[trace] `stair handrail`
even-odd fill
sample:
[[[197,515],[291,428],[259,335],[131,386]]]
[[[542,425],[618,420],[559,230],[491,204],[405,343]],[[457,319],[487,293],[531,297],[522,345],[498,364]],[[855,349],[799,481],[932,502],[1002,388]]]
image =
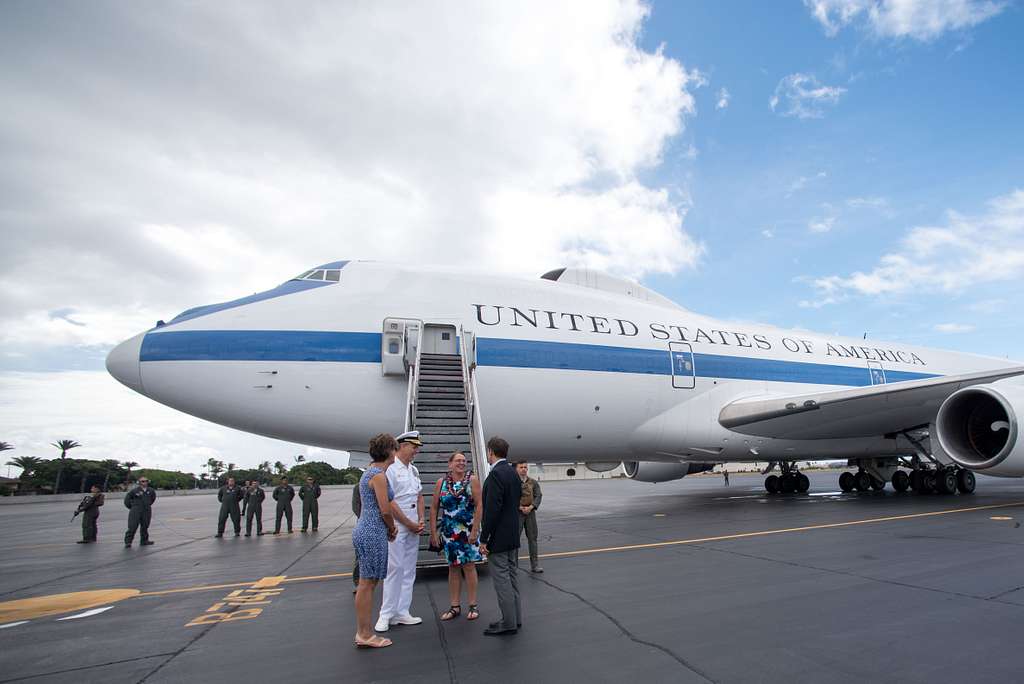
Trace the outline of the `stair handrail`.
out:
[[[486,441],[484,435],[476,381],[476,363],[471,363],[470,359],[475,359],[476,335],[467,335],[465,329],[460,327],[461,363],[467,412],[469,419],[470,442],[473,460],[473,470],[477,475],[478,479],[482,480],[489,473],[489,465],[486,459]]]
[[[407,391],[407,396],[405,422],[405,431],[411,431],[414,427],[413,423],[416,412],[418,401],[418,389],[421,361],[422,336],[424,327],[421,321],[417,327],[416,346],[416,351],[413,362],[409,370],[409,381]]]

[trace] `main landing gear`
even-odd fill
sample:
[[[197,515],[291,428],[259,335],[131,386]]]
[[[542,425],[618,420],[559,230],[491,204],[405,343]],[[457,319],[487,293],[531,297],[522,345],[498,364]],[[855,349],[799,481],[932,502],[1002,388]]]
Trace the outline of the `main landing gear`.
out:
[[[772,494],[780,493],[785,494],[806,493],[810,485],[809,478],[797,470],[795,462],[791,463],[784,462],[779,464],[782,471],[780,475],[770,474],[765,480],[764,485],[767,493]],[[773,468],[775,464],[773,463],[769,470]]]
[[[952,494],[956,493],[969,494],[975,492],[976,482],[975,475],[970,471],[957,466],[949,466],[936,463],[928,464],[915,456],[910,462],[885,459],[867,459],[850,463],[858,467],[857,473],[845,472],[839,476],[839,485],[843,492],[852,492],[883,491],[888,483],[898,494],[909,490],[918,494]],[[899,470],[898,465],[903,465],[910,470]]]

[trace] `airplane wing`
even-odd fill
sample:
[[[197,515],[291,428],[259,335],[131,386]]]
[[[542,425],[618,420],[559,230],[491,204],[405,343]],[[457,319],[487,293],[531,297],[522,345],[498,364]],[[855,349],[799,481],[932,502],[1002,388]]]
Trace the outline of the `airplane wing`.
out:
[[[720,412],[719,423],[726,428],[748,435],[790,439],[826,439],[876,436],[917,427],[933,422],[939,407],[946,398],[962,387],[991,382],[1024,374],[1024,365],[993,371],[985,371],[834,391],[827,391],[783,397],[751,398],[739,400],[726,405]]]

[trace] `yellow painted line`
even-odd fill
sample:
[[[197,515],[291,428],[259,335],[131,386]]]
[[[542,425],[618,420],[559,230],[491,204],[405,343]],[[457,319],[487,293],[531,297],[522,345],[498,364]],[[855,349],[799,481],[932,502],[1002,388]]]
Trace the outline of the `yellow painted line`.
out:
[[[253,581],[241,582],[213,585],[202,585],[175,589],[161,590],[141,593],[137,595],[137,598],[168,595],[182,593],[187,593],[198,592],[229,588],[249,587],[253,585]]]
[[[1002,521],[1006,521],[1013,520],[1013,516],[991,516],[990,518],[991,520]]]
[[[139,595],[139,591],[135,589],[110,589],[106,590],[89,591],[61,594],[9,601],[0,603],[0,623],[28,620],[97,607],[116,602]]]
[[[797,532],[836,528],[851,526],[912,519],[1011,507],[1024,506],[1024,501],[1014,503],[990,505],[884,517],[859,520],[762,531],[724,535],[701,538],[602,548],[543,554],[539,557],[551,558],[666,547],[690,544],[695,544]],[[528,559],[528,556],[520,556],[520,559]]]
[[[698,538],[622,546],[584,549],[570,551],[540,554],[541,558],[554,558],[648,549],[749,538],[779,534],[808,531],[931,517],[953,514],[1024,506],[1024,501],[1010,503],[942,510],[930,512],[899,515],[771,530],[766,530]],[[251,581],[212,585],[205,585],[140,593],[137,598],[206,591],[229,588],[251,587],[261,579]],[[344,572],[311,576],[285,577],[279,583],[286,583],[331,580],[352,577],[352,572]],[[520,556],[520,560],[528,560],[528,555]]]
[[[261,579],[252,585],[252,589],[259,589],[275,587],[285,580],[286,576],[269,576]]]

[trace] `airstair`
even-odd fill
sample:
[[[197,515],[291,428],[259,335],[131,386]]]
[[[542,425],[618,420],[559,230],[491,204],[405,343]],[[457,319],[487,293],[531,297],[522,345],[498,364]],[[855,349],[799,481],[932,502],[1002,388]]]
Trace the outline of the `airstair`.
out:
[[[433,494],[436,482],[447,472],[449,455],[458,451],[466,455],[470,470],[482,479],[487,473],[485,441],[476,393],[475,337],[472,332],[459,329],[455,354],[420,353],[424,325],[406,331],[408,342],[415,344],[415,352],[410,349],[407,358],[411,360],[408,370],[409,381],[406,417],[406,430],[419,430],[423,444],[415,461],[422,483],[427,521],[434,513]],[[419,567],[447,565],[443,557],[429,551],[429,522],[420,541]]]

